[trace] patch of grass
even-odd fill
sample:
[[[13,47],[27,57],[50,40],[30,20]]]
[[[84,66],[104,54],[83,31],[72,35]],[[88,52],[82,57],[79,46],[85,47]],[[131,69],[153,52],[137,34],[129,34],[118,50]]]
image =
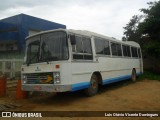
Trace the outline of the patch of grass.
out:
[[[157,74],[153,72],[149,71],[144,71],[144,73],[138,77],[139,80],[146,79],[152,80],[156,80],[160,81],[160,74]]]

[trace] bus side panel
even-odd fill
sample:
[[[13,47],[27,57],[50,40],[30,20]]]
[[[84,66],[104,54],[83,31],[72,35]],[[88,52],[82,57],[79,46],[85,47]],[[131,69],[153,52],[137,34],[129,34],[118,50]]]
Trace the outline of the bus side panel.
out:
[[[140,72],[140,68],[139,59],[135,59],[123,58],[117,58],[103,57],[99,57],[98,61],[100,62],[97,65],[98,71],[101,71],[101,73],[103,81],[102,83],[105,84],[107,84],[123,80],[131,78],[132,69],[135,68],[136,70],[137,76]]]
[[[96,63],[88,62],[72,62],[72,91],[80,90],[83,89],[88,88],[90,84],[90,80],[92,73],[92,72],[94,68],[94,64]]]
[[[98,62],[73,62],[71,63],[72,69],[71,67],[72,75],[72,91],[74,91],[84,89],[89,87],[90,83],[90,79],[93,72],[98,71],[101,73],[102,79],[102,84],[107,84],[124,80],[131,78],[132,69],[135,68],[136,70],[137,75],[140,74],[140,66],[139,59],[124,58],[104,57],[97,57]]]
[[[60,64],[60,71],[61,81],[61,85],[71,85],[72,83],[71,79],[72,81],[71,68],[71,63],[69,62],[65,62],[67,63]]]

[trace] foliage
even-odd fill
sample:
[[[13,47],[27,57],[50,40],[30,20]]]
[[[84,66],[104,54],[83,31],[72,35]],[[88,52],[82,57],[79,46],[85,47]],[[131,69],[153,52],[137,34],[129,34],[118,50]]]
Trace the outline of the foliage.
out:
[[[139,32],[138,27],[139,22],[142,18],[142,16],[135,15],[131,18],[133,19],[130,19],[129,23],[125,26],[127,27],[124,27],[125,32],[124,30],[125,37],[122,38],[122,40],[133,41],[139,42],[140,38],[140,34],[141,35]]]
[[[156,42],[158,41],[154,42],[153,42],[145,46],[144,45],[144,49],[148,54],[153,56],[157,58],[160,58],[160,42]]]
[[[144,35],[148,34],[151,39],[154,40],[159,41],[160,43],[160,1],[158,2],[149,2],[148,5],[149,3],[149,7],[148,9],[144,9],[144,8],[139,11],[144,12],[142,13],[146,14],[146,17],[142,23],[139,23],[139,30],[140,30],[142,35]]]
[[[138,77],[139,80],[146,79],[152,80],[156,80],[160,81],[160,74],[156,74],[150,71],[145,71],[142,75]]]
[[[130,20],[128,24],[127,23],[125,28],[124,26],[124,34],[125,36],[121,39],[124,40],[129,41],[133,41],[138,42],[146,53],[152,56],[156,57],[160,57],[160,1],[155,1],[157,2],[152,2],[146,3],[150,6],[147,9],[145,8],[140,9],[140,11],[144,14],[142,15],[134,15],[131,20]]]

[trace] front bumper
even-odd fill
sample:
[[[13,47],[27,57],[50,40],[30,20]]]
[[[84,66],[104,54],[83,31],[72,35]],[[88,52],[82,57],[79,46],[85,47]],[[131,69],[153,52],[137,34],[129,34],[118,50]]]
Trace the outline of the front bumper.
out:
[[[57,85],[43,84],[22,84],[22,90],[25,91],[39,91],[54,92],[61,92],[72,91],[72,86],[70,85]]]

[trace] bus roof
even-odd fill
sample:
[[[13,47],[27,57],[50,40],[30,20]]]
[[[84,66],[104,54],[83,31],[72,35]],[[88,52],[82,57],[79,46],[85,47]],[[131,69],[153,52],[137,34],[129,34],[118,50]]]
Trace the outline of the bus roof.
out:
[[[106,39],[112,41],[128,45],[138,47],[140,47],[139,44],[133,41],[123,41],[116,39],[112,37],[105,36],[100,34],[85,30],[80,30],[66,29],[60,29],[62,28],[58,29],[50,30],[40,32],[36,34],[29,36],[25,39],[28,39],[29,38],[37,35],[46,33],[50,32],[59,31],[65,31],[69,33],[73,33],[86,36],[91,37],[98,37]]]
[[[102,38],[116,42],[129,45],[131,46],[140,47],[138,43],[133,41],[123,41],[116,39],[112,37],[105,36],[100,34],[85,30],[77,30],[69,29],[68,32],[69,32],[82,35],[90,37],[95,36],[93,37],[98,37]]]

